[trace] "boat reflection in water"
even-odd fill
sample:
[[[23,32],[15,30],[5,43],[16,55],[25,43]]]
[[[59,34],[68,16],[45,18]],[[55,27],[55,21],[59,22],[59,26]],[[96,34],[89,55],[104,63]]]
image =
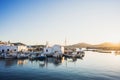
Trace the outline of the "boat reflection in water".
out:
[[[34,64],[34,63],[38,62],[36,63],[39,64],[39,67],[49,67],[49,65],[53,64],[54,66],[58,66],[62,64],[63,62],[64,64],[64,61],[68,62],[72,61],[70,62],[76,62],[78,60],[76,59],[81,59],[82,61],[83,57],[81,58],[65,58],[67,57],[58,58],[48,57],[50,58],[46,58],[45,60],[30,60],[30,62]]]
[[[63,57],[62,59],[52,58],[47,58],[46,60],[42,61],[39,60],[38,63],[39,61],[39,66],[42,67],[48,67],[49,64],[53,64],[54,66],[58,66],[62,63]]]
[[[5,60],[1,60],[4,62],[5,61],[4,65],[5,67],[9,67],[13,66],[17,64],[17,61],[15,60],[11,60],[7,59]]]

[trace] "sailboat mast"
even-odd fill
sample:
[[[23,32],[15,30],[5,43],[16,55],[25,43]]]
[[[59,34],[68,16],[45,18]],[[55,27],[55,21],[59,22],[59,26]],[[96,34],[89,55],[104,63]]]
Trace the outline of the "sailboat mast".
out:
[[[67,39],[65,37],[65,46],[67,46]]]

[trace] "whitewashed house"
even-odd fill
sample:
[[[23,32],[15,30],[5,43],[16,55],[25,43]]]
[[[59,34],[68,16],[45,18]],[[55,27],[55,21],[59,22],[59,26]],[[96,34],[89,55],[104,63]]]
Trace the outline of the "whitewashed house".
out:
[[[27,46],[22,44],[23,43],[6,43],[8,44],[4,44],[0,45],[0,52],[16,52],[23,51],[24,52],[28,50]]]
[[[64,47],[63,47],[59,45],[54,45],[52,48],[52,52],[57,52],[62,54],[63,52],[64,54]]]
[[[9,44],[5,45],[0,45],[0,52],[8,52],[8,51],[12,52],[16,52],[17,51],[17,47],[13,45]]]
[[[54,54],[56,52],[60,54],[63,54],[64,52],[64,47],[63,47],[59,45],[55,45],[51,47],[45,47],[44,50],[44,54]]]
[[[28,51],[28,48],[25,44],[21,43],[12,43],[13,45],[17,47],[17,52],[21,52],[20,51],[24,52]]]
[[[47,54],[51,54],[52,52],[52,47],[45,47],[44,49],[44,53]]]

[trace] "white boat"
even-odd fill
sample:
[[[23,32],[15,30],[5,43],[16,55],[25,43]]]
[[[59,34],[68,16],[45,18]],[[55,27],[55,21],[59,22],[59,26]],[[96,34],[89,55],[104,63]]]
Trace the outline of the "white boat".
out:
[[[34,59],[37,59],[38,58],[36,54],[31,54],[27,57],[32,60]]]
[[[28,55],[23,53],[21,53],[17,55],[17,59],[23,59],[28,58]]]
[[[17,57],[15,55],[8,53],[4,53],[4,58],[7,59],[15,59]]]

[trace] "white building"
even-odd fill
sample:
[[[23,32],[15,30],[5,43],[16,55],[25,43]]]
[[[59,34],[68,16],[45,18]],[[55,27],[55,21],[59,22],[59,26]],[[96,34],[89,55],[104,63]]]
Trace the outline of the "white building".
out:
[[[0,52],[8,52],[8,51],[12,52],[16,52],[17,51],[17,47],[12,45],[0,45]]]
[[[10,44],[11,43],[7,44],[4,44],[0,45],[0,52],[9,52],[7,51],[12,52],[16,52],[23,51],[24,52],[28,50],[27,46],[20,43],[16,43]]]
[[[52,52],[52,48],[50,47],[45,47],[44,49],[44,53],[47,54],[53,53]]]
[[[25,52],[28,51],[28,50],[27,46],[19,45],[18,47],[17,45],[17,50],[18,52],[21,51]]]
[[[59,45],[54,45],[52,48],[52,50],[53,52],[64,53],[64,47],[63,47]]]
[[[64,47],[63,47],[59,45],[55,45],[51,47],[45,47],[44,49],[44,53],[47,54],[51,54],[57,52],[61,54],[65,53],[64,52]]]
[[[29,50],[28,49],[26,45],[22,43],[12,43],[13,45],[17,47],[17,52],[21,51],[25,52]]]

